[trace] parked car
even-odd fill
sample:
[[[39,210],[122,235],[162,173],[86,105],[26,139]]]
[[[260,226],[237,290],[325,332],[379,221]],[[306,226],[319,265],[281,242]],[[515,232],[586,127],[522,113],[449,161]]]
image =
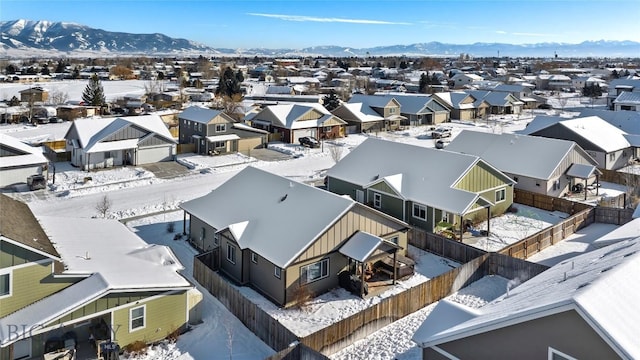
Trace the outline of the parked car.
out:
[[[27,186],[28,184],[30,190],[36,190],[45,189],[47,183],[46,179],[43,175],[35,174],[37,175],[32,175],[27,177]]]
[[[316,148],[320,146],[320,142],[316,139],[312,137],[300,137],[299,140],[300,145],[303,146],[307,146],[311,148]]]
[[[549,104],[543,103],[545,104],[542,104],[538,105],[538,109],[552,109],[552,106]]]
[[[438,149],[442,149],[447,146],[450,142],[450,140],[448,139],[438,139],[435,144],[435,148]]]
[[[431,132],[431,137],[434,139],[438,139],[452,136],[452,132],[451,128],[447,127],[438,127]]]
[[[55,116],[53,116],[48,119],[49,121],[49,123],[62,123],[64,120]]]

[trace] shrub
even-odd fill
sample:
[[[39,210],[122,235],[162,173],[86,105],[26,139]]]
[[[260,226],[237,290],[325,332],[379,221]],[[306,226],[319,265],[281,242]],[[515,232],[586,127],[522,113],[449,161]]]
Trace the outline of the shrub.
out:
[[[168,339],[171,343],[175,343],[178,339],[180,335],[180,330],[181,329],[177,328],[171,332],[167,335],[167,341]]]
[[[134,342],[129,344],[124,347],[124,350],[129,353],[138,355],[146,353],[146,352],[148,345],[143,341],[138,340]]]
[[[313,294],[309,288],[305,285],[299,285],[295,290],[293,296],[294,307],[295,306],[302,310],[306,310],[309,306],[309,302],[313,299]]]
[[[166,229],[168,233],[173,233],[175,230],[175,226],[174,222],[169,222],[168,224],[167,222],[167,227]]]

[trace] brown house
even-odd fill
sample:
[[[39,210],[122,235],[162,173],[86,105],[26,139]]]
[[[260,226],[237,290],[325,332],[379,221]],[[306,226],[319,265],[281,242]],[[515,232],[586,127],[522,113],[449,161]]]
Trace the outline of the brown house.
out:
[[[47,102],[49,95],[48,91],[40,87],[33,87],[20,91],[20,102],[27,102],[31,103],[36,102]]]
[[[352,200],[326,191],[251,167],[247,167],[235,176],[205,196],[183,203],[180,207],[190,216],[188,241],[200,251],[212,251],[219,265],[219,271],[234,282],[241,285],[250,286],[278,305],[289,306],[295,304],[295,293],[302,288],[317,295],[339,286],[339,273],[361,270],[365,264],[381,258],[390,259],[406,254],[407,244],[406,230],[407,224]]]

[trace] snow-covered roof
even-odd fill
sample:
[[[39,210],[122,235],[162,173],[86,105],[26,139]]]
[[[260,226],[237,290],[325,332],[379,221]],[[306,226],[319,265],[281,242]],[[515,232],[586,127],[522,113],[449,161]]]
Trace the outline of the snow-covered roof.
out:
[[[175,141],[161,117],[155,114],[150,115],[132,116],[112,118],[96,118],[76,119],[73,123],[65,136],[65,139],[75,127],[80,144],[83,148],[88,150],[108,136],[126,127],[134,125],[150,132],[154,133],[170,142],[175,142]]]
[[[310,103],[308,104],[290,104],[272,105],[264,110],[271,112],[280,124],[274,124],[290,129],[313,128],[321,126],[328,120],[332,118],[338,119],[320,104],[314,103]],[[322,115],[315,119],[299,120],[304,115],[313,110],[317,111]],[[254,122],[260,117],[256,116]]]
[[[575,143],[571,141],[532,136],[503,133],[497,134],[466,130],[462,130],[447,146],[447,150],[478,156],[506,173],[540,179],[550,179],[554,172],[572,151],[577,151],[582,157],[585,165],[597,166],[597,162]],[[534,154],[537,161],[526,161]]]
[[[203,107],[199,106],[190,106],[179,114],[179,118],[205,124],[209,122],[217,116],[221,114],[223,111]]]
[[[363,103],[345,103],[340,106],[352,115],[352,117],[349,117],[349,120],[356,120],[362,122],[370,122],[381,121],[385,119],[377,113],[369,106]],[[335,111],[339,112],[340,110]]]
[[[607,152],[612,152],[630,147],[629,143],[624,136],[626,133],[596,116],[591,116],[587,117],[562,120],[559,123],[576,134]]]
[[[177,272],[184,268],[170,249],[166,246],[148,244],[141,239],[120,222],[116,220],[85,218],[73,218],[46,216],[42,216],[38,219],[56,249],[60,255],[65,267],[63,274],[72,275],[87,275],[100,273],[111,290],[184,288],[191,286],[189,282]]]
[[[132,149],[137,148],[138,139],[129,139],[127,140],[122,140],[102,142],[98,142],[94,144],[89,148],[85,149],[87,153],[97,153],[111,151]]]
[[[454,188],[457,182],[474,166],[480,162],[484,163],[491,168],[495,167],[476,156],[444,150],[440,150],[373,138],[368,138],[327,171],[327,176],[365,187],[375,181],[385,181],[395,189],[403,193],[399,194],[406,199],[457,214],[465,213],[472,205],[481,200],[478,194]],[[503,180],[507,183],[514,184],[513,180],[502,174]]]
[[[246,222],[236,240],[242,249],[250,249],[277,266],[285,269],[332,224],[356,204],[353,200],[252,167],[247,167],[233,177],[205,196],[183,203],[179,206],[188,213],[210,225],[218,231]]]
[[[640,344],[637,340],[637,334],[640,334],[640,313],[637,309],[637,305],[640,301],[640,288],[633,285],[640,274],[640,238],[629,239],[565,260],[513,289],[480,309],[478,315],[465,321],[464,317],[458,317],[463,321],[436,333],[431,332],[429,328],[432,322],[428,317],[414,335],[412,339],[422,347],[428,347],[525,322],[529,320],[573,310],[600,333],[621,357],[631,358],[640,358]]]
[[[237,140],[241,138],[236,134],[224,134],[222,135],[218,135],[210,136],[206,137],[209,142],[222,141],[226,141]]]
[[[437,93],[433,95],[437,97],[452,108],[461,110],[468,109],[472,109],[476,107],[475,100],[477,100],[475,96],[468,94],[464,92],[457,91],[455,92],[447,92]],[[464,100],[470,96],[474,99],[474,102],[464,103],[460,103]]]
[[[557,116],[537,115],[533,120],[528,123],[524,129],[516,132],[521,134],[528,135],[532,134],[538,131],[549,127],[555,124],[564,119],[563,117]]]
[[[4,156],[0,156],[0,168],[8,168],[24,166],[47,164],[48,162],[47,158],[43,155],[42,149],[39,147],[37,148],[30,146],[11,136],[0,133],[0,145],[11,149],[20,155]]]
[[[615,103],[626,104],[631,104],[640,105],[640,92],[631,92],[625,91],[620,94],[613,102]]]
[[[627,111],[623,110],[619,111],[608,110],[592,108],[583,108],[580,113],[579,117],[597,116],[623,131],[630,134],[640,135],[640,112],[634,111]]]
[[[46,297],[0,319],[0,345],[4,347],[27,336],[36,335],[37,330],[41,329],[43,325],[48,323],[75,310],[80,307],[98,299],[109,291],[109,285],[100,274],[94,274],[52,295]],[[14,328],[15,324],[21,325]]]

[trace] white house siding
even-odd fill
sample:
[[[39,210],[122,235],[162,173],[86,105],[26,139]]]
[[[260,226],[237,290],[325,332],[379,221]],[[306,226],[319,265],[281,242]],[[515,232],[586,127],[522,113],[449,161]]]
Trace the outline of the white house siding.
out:
[[[139,148],[137,151],[137,165],[153,163],[171,160],[173,158],[175,146],[170,146],[164,145],[162,146]]]

